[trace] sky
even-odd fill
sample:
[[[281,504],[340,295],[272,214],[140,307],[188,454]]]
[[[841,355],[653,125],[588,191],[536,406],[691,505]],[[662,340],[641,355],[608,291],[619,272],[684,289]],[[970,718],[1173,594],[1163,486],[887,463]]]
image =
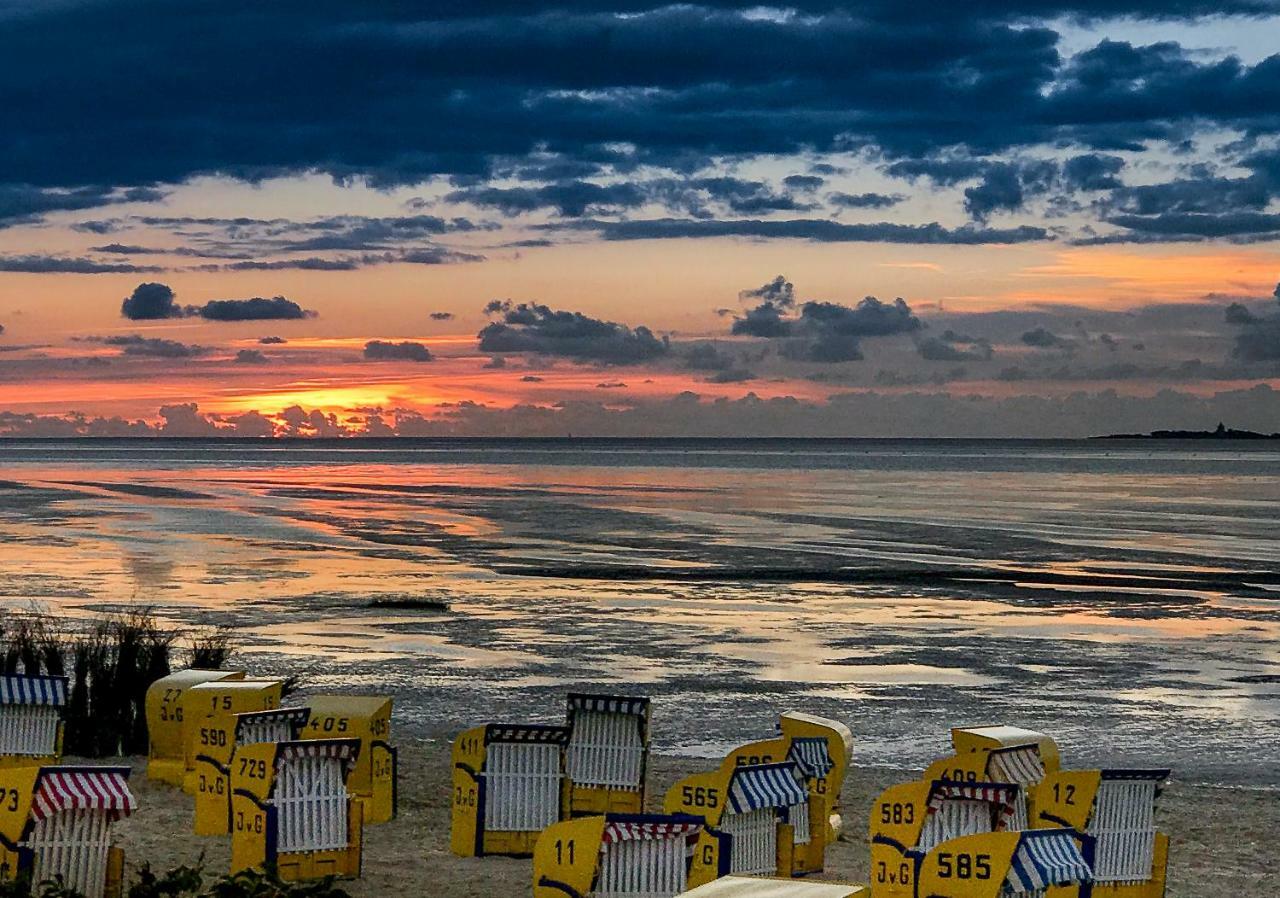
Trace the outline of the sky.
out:
[[[950,4],[799,2],[781,6],[612,0],[565,0],[561,3],[242,0],[0,0],[0,436],[353,436],[1068,436],[1217,425],[1280,432],[1280,0],[1020,0]]]

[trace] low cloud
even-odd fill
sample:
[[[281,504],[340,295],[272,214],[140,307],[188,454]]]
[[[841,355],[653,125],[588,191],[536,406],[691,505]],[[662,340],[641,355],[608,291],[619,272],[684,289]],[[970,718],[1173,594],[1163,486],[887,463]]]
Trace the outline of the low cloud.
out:
[[[243,349],[238,351],[233,361],[238,364],[258,365],[267,364],[270,360],[265,354],[258,350],[252,349]]]
[[[755,219],[711,220],[665,218],[622,221],[584,220],[565,225],[543,225],[550,228],[571,228],[598,232],[604,239],[613,241],[659,239],[743,237],[758,238],[785,238],[838,243],[843,242],[957,245],[1008,244],[1053,240],[1047,229],[1037,227],[991,228],[967,225],[951,229],[936,222],[918,225],[898,224],[886,222],[858,224],[819,219],[764,220]]]
[[[199,306],[179,306],[175,292],[169,286],[161,283],[142,283],[122,302],[121,315],[127,319],[137,321],[189,317],[197,317],[210,321],[225,322],[279,320],[297,320],[316,317],[316,313],[305,309],[282,296],[270,298],[255,297],[248,299],[213,300]]]
[[[183,317],[187,311],[177,305],[175,292],[166,284],[149,282],[138,285],[129,296],[122,301],[121,315],[130,320],[156,320]]]
[[[1267,362],[1280,361],[1280,311],[1263,314],[1256,313],[1242,303],[1233,303],[1225,309],[1225,321],[1238,328],[1232,353],[1234,357],[1246,362]],[[1280,300],[1280,282],[1272,293],[1275,299]]]
[[[429,314],[430,320],[439,321],[446,321],[451,320],[455,317],[453,313],[445,311],[436,311]]]
[[[428,362],[433,361],[433,355],[426,346],[419,342],[408,341],[398,342],[374,340],[366,343],[363,352],[363,357],[367,360],[382,361],[395,360],[399,361]]]
[[[611,364],[631,364],[664,356],[669,350],[669,341],[655,336],[649,328],[642,326],[633,328],[614,322],[593,318],[578,312],[554,310],[540,303],[518,303],[496,300],[486,305],[484,312],[497,318],[478,333],[480,351],[491,353],[523,352]]]
[[[140,266],[129,263],[103,262],[87,258],[52,256],[36,254],[0,257],[0,272],[43,274],[100,274],[123,273],[149,273],[161,271],[161,268],[153,266]]]
[[[1076,346],[1074,341],[1056,334],[1044,327],[1037,327],[1022,334],[1021,340],[1025,345],[1039,349],[1054,349],[1071,350]]]
[[[196,309],[195,314],[207,320],[223,322],[274,320],[297,320],[316,317],[316,312],[303,309],[300,305],[282,296],[276,296],[270,299],[258,297],[247,299],[213,300]]]
[[[819,363],[833,363],[859,360],[863,357],[859,341],[865,338],[910,333],[920,329],[922,324],[902,297],[886,304],[875,297],[867,296],[853,307],[831,302],[811,301],[798,305],[793,285],[781,275],[763,286],[740,293],[740,301],[760,301],[734,320],[731,330],[734,334],[780,340],[779,353],[792,360]]]
[[[193,358],[205,355],[212,351],[209,347],[184,343],[168,339],[144,337],[138,334],[133,335],[97,336],[83,338],[86,342],[91,342],[120,349],[124,355],[130,356],[175,359]]]
[[[994,350],[988,340],[958,333],[952,330],[946,330],[940,336],[923,338],[917,342],[917,349],[921,357],[930,361],[956,362],[975,361],[988,361],[994,356]]]
[[[841,192],[833,192],[826,195],[827,202],[838,209],[879,209],[891,207],[903,201],[905,196],[898,194],[886,194],[871,192],[852,194]]]

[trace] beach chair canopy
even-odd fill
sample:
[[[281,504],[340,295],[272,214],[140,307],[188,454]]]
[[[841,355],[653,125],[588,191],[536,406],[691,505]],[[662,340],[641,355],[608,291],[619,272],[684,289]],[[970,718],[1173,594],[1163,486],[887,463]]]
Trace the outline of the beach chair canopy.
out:
[[[629,715],[647,718],[650,706],[650,699],[646,697],[632,697],[578,693],[569,693],[567,700],[569,717],[572,718],[575,712],[582,711]]]
[[[987,771],[990,778],[997,782],[1006,782],[1027,785],[1036,784],[1042,781],[1047,773],[1038,744],[1027,744],[992,750],[988,758]]]
[[[273,742],[296,741],[307,723],[311,713],[309,708],[284,708],[264,711],[236,714],[235,743],[239,745],[261,742]]]
[[[276,756],[276,767],[279,768],[282,764],[308,758],[329,759],[340,761],[344,777],[355,764],[359,756],[360,744],[359,739],[327,739],[325,740],[299,740],[279,743]]]
[[[741,814],[767,808],[784,808],[805,803],[809,796],[801,781],[801,772],[794,762],[787,761],[773,764],[746,765],[735,770],[731,779],[728,794],[729,807],[735,813]]]
[[[787,759],[796,764],[805,778],[825,778],[835,766],[830,755],[828,741],[820,737],[800,737],[792,740]]]
[[[130,815],[136,808],[136,800],[127,786],[128,768],[45,767],[41,769],[33,790],[30,816],[33,821],[39,821],[68,810],[106,810],[114,818]]]
[[[570,727],[561,725],[533,724],[489,724],[485,729],[485,745],[517,743],[530,743],[553,744],[563,747],[568,744],[571,734]]]
[[[1024,832],[1012,857],[1003,892],[1007,895],[1037,894],[1048,887],[1090,882],[1092,877],[1090,867],[1083,856],[1071,831],[1064,830],[1041,830]]]
[[[686,841],[695,840],[705,825],[694,820],[674,822],[670,820],[653,821],[640,819],[610,818],[606,824],[601,837],[602,845],[606,845],[630,841],[656,841],[683,837]]]
[[[61,676],[32,676],[13,674],[0,676],[0,706],[9,705],[21,705],[55,707],[63,707],[67,704],[68,678]]]

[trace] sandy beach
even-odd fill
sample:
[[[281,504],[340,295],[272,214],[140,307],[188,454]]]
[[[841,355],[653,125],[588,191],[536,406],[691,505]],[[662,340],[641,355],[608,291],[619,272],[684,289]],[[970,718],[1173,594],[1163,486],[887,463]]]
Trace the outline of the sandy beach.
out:
[[[354,898],[399,894],[454,898],[484,898],[526,895],[531,889],[531,862],[527,859],[497,858],[461,859],[448,852],[449,808],[448,800],[449,742],[443,738],[400,742],[400,815],[395,822],[367,829],[363,877],[346,885]],[[1280,829],[1280,801],[1275,790],[1185,784],[1174,779],[1162,797],[1157,817],[1160,828],[1172,835],[1168,898],[1230,898],[1263,894],[1262,887],[1275,881],[1271,840]],[[132,785],[141,809],[118,828],[131,867],[147,860],[157,869],[196,862],[203,856],[208,873],[226,872],[229,855],[229,839],[191,835],[192,799],[175,789],[145,779],[145,760],[135,759]],[[903,771],[857,768],[856,763],[844,792],[847,838],[828,849],[826,878],[857,882],[867,882],[867,815],[872,800],[886,786],[910,777]],[[650,803],[653,810],[667,786],[680,777],[709,766],[706,761],[660,755],[650,767]]]

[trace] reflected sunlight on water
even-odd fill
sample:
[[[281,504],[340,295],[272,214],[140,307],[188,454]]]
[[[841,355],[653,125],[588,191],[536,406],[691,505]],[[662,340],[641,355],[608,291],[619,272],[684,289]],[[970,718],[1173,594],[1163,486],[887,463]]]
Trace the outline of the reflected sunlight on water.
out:
[[[1005,721],[1051,730],[1105,762],[1160,758],[1206,776],[1274,776],[1280,754],[1280,540],[1275,539],[1280,453],[1269,449],[1086,443],[613,443],[484,442],[329,445],[19,443],[0,444],[0,604],[16,610],[35,602],[81,616],[103,607],[149,604],[176,627],[200,620],[235,624],[254,666],[293,672],[319,686],[383,683],[397,691],[406,725],[433,734],[487,716],[558,705],[544,696],[577,686],[630,684],[659,698],[658,747],[693,751],[732,742],[745,726],[764,727],[784,708],[803,707],[849,719],[867,762],[914,764],[937,752],[951,724]],[[399,601],[444,601],[450,610],[406,610]]]

